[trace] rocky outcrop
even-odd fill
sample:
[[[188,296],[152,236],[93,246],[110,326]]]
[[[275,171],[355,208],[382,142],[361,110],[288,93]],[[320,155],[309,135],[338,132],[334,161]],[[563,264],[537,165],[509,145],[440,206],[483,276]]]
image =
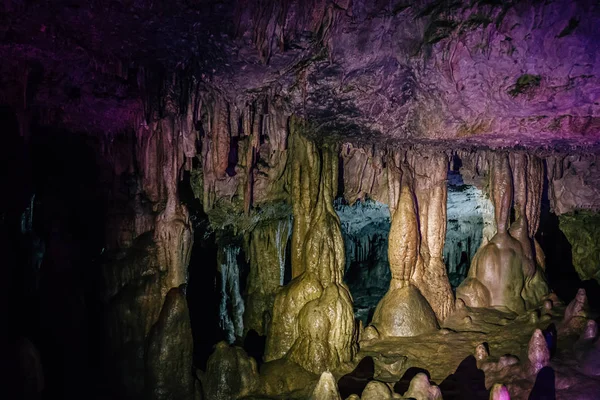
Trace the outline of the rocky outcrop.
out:
[[[600,253],[600,214],[596,212],[583,210],[579,210],[574,212],[563,214],[559,216],[559,223],[560,229],[565,235],[571,246],[571,251],[573,266],[581,280],[595,279],[600,282],[600,270],[598,260],[598,256]]]

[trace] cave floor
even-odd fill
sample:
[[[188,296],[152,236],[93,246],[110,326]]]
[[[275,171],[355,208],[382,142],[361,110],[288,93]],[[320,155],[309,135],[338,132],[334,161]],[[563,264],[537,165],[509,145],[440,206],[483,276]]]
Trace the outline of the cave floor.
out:
[[[332,373],[338,379],[352,371],[363,358],[370,356],[374,362],[374,379],[387,383],[400,395],[405,392],[412,377],[418,372],[426,372],[430,377],[431,382],[439,386],[445,399],[488,399],[491,386],[497,382],[507,386],[512,399],[529,399],[533,388],[543,397],[556,393],[556,399],[600,399],[600,377],[583,374],[585,360],[600,359],[600,346],[594,347],[591,340],[583,341],[579,339],[587,320],[582,318],[575,324],[563,325],[564,305],[560,304],[549,310],[541,308],[519,316],[513,313],[490,309],[473,309],[466,307],[456,310],[444,323],[441,329],[435,332],[415,337],[377,339],[360,342],[360,349],[353,362]],[[535,329],[539,327],[545,334],[553,324],[558,333],[555,337],[556,346],[548,368],[538,374],[531,371],[528,359],[528,344]],[[300,373],[293,366],[278,362],[265,364],[266,368],[261,369],[261,380],[272,380],[273,370],[280,377],[287,368],[297,382],[306,381],[306,388],[282,395],[273,397],[249,397],[253,399],[299,399],[308,397],[318,377],[313,375],[312,383],[309,375]],[[475,360],[475,348],[484,343],[489,350],[489,357]]]

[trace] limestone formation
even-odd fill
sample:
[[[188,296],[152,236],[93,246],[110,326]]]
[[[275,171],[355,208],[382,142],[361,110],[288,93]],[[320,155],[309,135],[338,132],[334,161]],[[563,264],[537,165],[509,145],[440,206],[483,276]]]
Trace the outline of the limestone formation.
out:
[[[292,234],[292,270],[295,278],[277,294],[273,309],[273,315],[265,352],[265,361],[275,360],[285,356],[315,374],[334,368],[351,359],[355,352],[355,328],[351,296],[342,279],[345,261],[339,219],[332,208],[337,185],[337,158],[328,147],[319,151],[313,142],[302,136],[299,125],[291,132],[292,166],[290,173],[294,219]]]
[[[187,303],[182,287],[171,289],[168,293],[156,324],[152,328],[148,337],[148,347],[145,364],[146,370],[146,388],[147,398],[159,400],[175,398],[185,400],[193,400],[195,393],[194,381],[191,370],[193,346],[193,342]]]
[[[405,394],[404,392],[404,398],[413,398],[417,400],[442,400],[442,395],[439,387],[430,384],[429,379],[426,374],[422,373],[417,373],[411,381],[409,388]]]
[[[480,248],[473,260],[467,279],[457,288],[457,298],[461,299],[468,305],[474,307],[504,307],[511,311],[519,313],[538,304],[549,290],[539,262],[544,258],[535,254],[532,233],[539,218],[539,195],[533,195],[541,190],[539,175],[541,167],[538,161],[533,162],[533,166],[528,170],[527,158],[522,155],[514,157],[516,172],[511,169],[508,156],[500,153],[494,155],[491,170],[491,187],[495,210],[495,217],[498,231],[488,244]],[[509,228],[509,220],[513,196],[513,181],[515,189],[515,221]],[[528,225],[528,212],[532,222],[531,231]],[[530,189],[527,183],[531,180],[534,187]]]
[[[545,337],[540,329],[536,329],[533,334],[530,340],[528,348],[528,355],[530,366],[531,373],[536,374],[544,367],[548,365],[550,360],[550,352],[547,345]]]
[[[588,306],[587,297],[585,289],[580,288],[577,293],[574,299],[570,302],[565,311],[564,317],[563,321],[566,323],[572,319],[576,317],[583,318],[587,317]]]
[[[265,222],[259,225],[250,233],[248,257],[250,265],[247,288],[247,295],[244,318],[244,331],[253,329],[260,335],[266,335],[268,327],[264,324],[266,319],[270,319],[275,295],[278,290],[283,283],[287,242],[291,229],[291,220],[277,220]]]
[[[411,283],[411,278],[417,267],[419,260],[420,237],[417,212],[414,194],[412,173],[409,166],[405,164],[401,171],[399,196],[397,196],[397,204],[394,208],[388,243],[388,255],[392,278],[389,289],[376,308],[372,323],[381,337],[414,336],[439,328],[435,314],[427,301],[416,286]]]
[[[309,399],[312,400],[341,400],[337,387],[336,381],[332,374],[328,371],[322,373],[320,378]]]
[[[454,305],[454,296],[451,289],[443,257],[443,253],[447,219],[446,212],[448,183],[447,182],[448,160],[444,153],[437,152],[419,152],[413,151],[411,157],[410,162],[414,176],[414,194],[418,212],[418,223],[421,239],[419,243],[419,257],[411,279],[433,309],[438,319],[442,321],[452,312]]]
[[[256,362],[253,358],[248,356],[244,350],[238,347],[230,346],[225,342],[220,342],[215,346],[215,350],[208,360],[207,365],[206,372],[203,378],[203,388],[206,399],[223,400],[235,399],[249,395],[257,388],[259,376]]]
[[[490,395],[489,400],[510,400],[510,395],[507,388],[504,385],[497,383],[495,384],[494,384],[490,391]]]
[[[392,397],[392,392],[387,384],[377,381],[370,381],[367,385],[361,395],[361,400],[390,400]]]

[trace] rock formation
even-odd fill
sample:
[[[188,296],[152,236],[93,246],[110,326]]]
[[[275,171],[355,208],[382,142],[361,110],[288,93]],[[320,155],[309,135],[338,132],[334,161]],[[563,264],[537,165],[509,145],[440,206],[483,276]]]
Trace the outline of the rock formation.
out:
[[[9,354],[5,377],[23,396],[0,394],[0,398],[40,397],[69,399],[82,397],[139,399],[340,398],[334,377],[354,388],[352,398],[400,398],[388,385],[399,381],[404,397],[438,399],[475,348],[476,366],[485,371],[482,393],[491,387],[491,398],[527,398],[539,378],[550,377],[558,398],[585,398],[600,391],[597,334],[594,287],[600,279],[600,209],[599,8],[596,0],[510,1],[225,0],[215,1],[113,0],[109,2],[0,0],[0,163],[3,193],[0,206],[1,316],[0,354]],[[476,194],[468,234],[445,240],[449,224],[457,232],[466,215],[447,212],[449,171]],[[346,236],[336,210],[362,220],[361,207],[376,204],[383,233],[376,236],[359,229]],[[370,305],[353,303],[351,291],[359,286]],[[370,360],[368,371],[351,375],[359,360]],[[29,364],[11,369],[12,357]],[[401,376],[425,367],[431,375],[422,374]],[[11,351],[17,337],[29,340]],[[350,254],[362,270],[351,270]]]
[[[541,189],[540,164],[537,160],[529,168],[525,156],[519,156],[516,162],[516,172],[512,171],[507,154],[494,154],[491,170],[491,192],[495,209],[495,218],[498,231],[488,244],[480,248],[473,261],[467,278],[457,289],[457,297],[465,302],[468,306],[479,307],[503,307],[515,312],[523,312],[526,308],[537,305],[548,290],[540,263],[543,258],[539,246],[534,246],[533,235],[537,229],[537,222],[539,218],[539,193]],[[509,221],[513,198],[513,189],[515,194],[515,222],[509,226]],[[531,229],[528,224],[528,217],[531,221]]]
[[[333,369],[352,358],[355,352],[355,327],[350,293],[342,280],[345,261],[339,219],[332,207],[337,185],[337,158],[329,148],[317,149],[316,145],[301,134],[301,121],[292,121],[291,144],[291,158],[292,164],[290,172],[292,202],[294,214],[292,234],[292,272],[295,278],[276,295],[265,355],[265,361],[275,360],[285,356],[313,373],[320,373],[328,369]]]
[[[206,372],[202,377],[203,386],[205,398],[219,400],[234,399],[245,396],[253,392],[257,388],[258,382],[258,369],[255,360],[248,356],[243,349],[236,347],[230,347],[226,342],[220,342],[215,346],[215,350],[207,362]]]

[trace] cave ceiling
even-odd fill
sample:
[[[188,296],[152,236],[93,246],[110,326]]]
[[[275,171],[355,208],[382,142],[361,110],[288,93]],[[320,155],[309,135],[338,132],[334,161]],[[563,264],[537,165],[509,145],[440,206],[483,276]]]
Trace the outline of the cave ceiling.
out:
[[[21,113],[35,116],[42,124],[59,125],[74,131],[111,133],[133,128],[143,114],[147,120],[163,114],[182,112],[193,92],[204,91],[224,98],[231,107],[241,108],[261,94],[277,97],[289,112],[310,121],[319,137],[345,141],[409,142],[443,146],[528,147],[539,149],[597,149],[600,139],[600,5],[595,1],[443,1],[291,0],[161,1],[139,0],[88,1],[33,1],[5,0],[0,6],[0,101]]]

